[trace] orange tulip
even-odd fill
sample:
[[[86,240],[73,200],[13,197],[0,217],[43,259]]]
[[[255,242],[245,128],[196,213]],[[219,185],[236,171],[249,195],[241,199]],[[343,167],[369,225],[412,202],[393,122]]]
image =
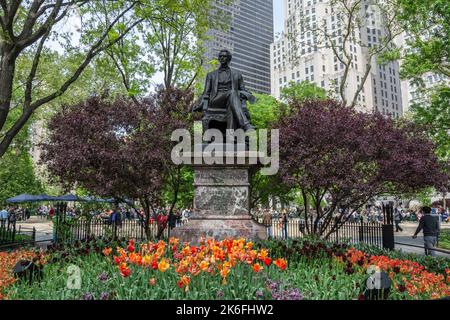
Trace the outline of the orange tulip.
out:
[[[228,275],[230,271],[230,269],[228,268],[222,268],[222,271],[221,269],[220,274],[222,278],[226,278]]]
[[[111,254],[112,250],[112,248],[106,248],[102,250],[102,252],[104,255],[105,256],[109,256]]]
[[[168,270],[170,266],[170,265],[164,258],[159,262],[158,266],[158,270],[161,272],[164,272]]]
[[[147,255],[145,255],[142,260],[142,264],[145,266],[150,266],[152,261],[151,256]]]
[[[207,271],[209,266],[209,263],[207,261],[203,261],[199,264],[201,265],[199,266],[202,271]]]
[[[122,276],[122,277],[126,277],[130,276],[131,272],[131,271],[130,267],[129,269],[126,263],[121,263],[121,265],[119,267],[120,272]]]
[[[258,255],[257,256],[259,260],[263,261],[268,255],[268,251],[266,249],[262,249]]]
[[[253,265],[253,271],[256,273],[261,272],[259,271],[263,270],[263,268],[260,264],[259,266],[259,263],[257,263]]]
[[[191,279],[189,276],[182,276],[178,282],[177,281],[177,286],[180,288],[185,288],[185,292],[189,291],[189,286]]]
[[[286,270],[287,264],[286,260],[282,258],[280,258],[278,259],[273,262],[276,266],[282,270]]]

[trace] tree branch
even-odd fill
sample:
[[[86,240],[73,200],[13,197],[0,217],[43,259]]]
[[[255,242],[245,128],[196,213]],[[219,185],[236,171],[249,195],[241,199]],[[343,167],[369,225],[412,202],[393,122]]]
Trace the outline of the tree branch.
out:
[[[31,103],[32,99],[32,84],[36,74],[37,69],[40,59],[44,44],[50,32],[50,28],[44,35],[41,39],[33,60],[32,66],[29,74],[26,81],[25,96],[24,104],[24,108],[28,108]]]

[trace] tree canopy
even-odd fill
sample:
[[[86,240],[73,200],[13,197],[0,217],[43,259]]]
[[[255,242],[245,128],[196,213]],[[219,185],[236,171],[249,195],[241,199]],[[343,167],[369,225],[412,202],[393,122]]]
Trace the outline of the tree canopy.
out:
[[[92,97],[84,102],[63,108],[50,122],[50,132],[48,142],[43,143],[43,160],[58,182],[70,189],[76,184],[97,195],[119,199],[134,199],[139,201],[145,212],[148,222],[150,218],[150,212],[155,210],[157,206],[168,205],[172,211],[178,199],[178,193],[186,174],[181,167],[172,163],[171,154],[173,144],[170,139],[173,130],[189,128],[190,110],[193,96],[191,92],[170,88],[158,92],[137,104],[129,99],[119,98],[110,101],[100,97]],[[168,188],[173,196],[167,203],[162,203]]]
[[[297,188],[301,191],[307,221],[312,223],[307,227],[309,233],[324,234],[326,229],[329,234],[347,220],[351,211],[359,209],[374,197],[384,194],[400,194],[418,191],[428,186],[443,187],[448,181],[448,177],[443,172],[443,168],[435,154],[434,144],[414,124],[408,123],[397,124],[378,113],[373,114],[359,113],[352,108],[332,100],[309,101],[292,105],[293,113],[288,117],[282,118],[279,124],[280,132],[280,172],[286,185]],[[320,206],[324,198],[330,205],[325,209]],[[310,205],[314,208],[315,214],[311,214]],[[336,212],[340,213],[334,220]],[[312,198],[312,203],[307,202]]]

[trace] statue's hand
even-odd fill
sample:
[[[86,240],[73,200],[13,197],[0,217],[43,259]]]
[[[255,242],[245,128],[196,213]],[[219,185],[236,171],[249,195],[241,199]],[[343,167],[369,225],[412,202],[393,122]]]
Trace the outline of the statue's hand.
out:
[[[201,98],[194,104],[192,112],[203,112],[207,109],[208,101]]]
[[[239,91],[240,95],[240,97],[242,100],[246,100],[250,102],[252,104],[254,104],[256,100],[256,99],[250,92],[244,91]]]

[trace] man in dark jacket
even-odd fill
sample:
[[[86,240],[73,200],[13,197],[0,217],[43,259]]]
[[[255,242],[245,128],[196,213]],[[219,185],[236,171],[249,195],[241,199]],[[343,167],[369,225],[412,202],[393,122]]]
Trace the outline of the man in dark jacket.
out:
[[[422,207],[422,211],[424,214],[420,220],[419,225],[416,231],[413,236],[413,239],[416,239],[419,232],[423,230],[424,237],[425,253],[426,255],[430,255],[433,257],[437,256],[435,250],[433,250],[435,245],[436,245],[440,227],[439,228],[439,223],[438,218],[431,215],[431,207]]]
[[[194,107],[193,112],[204,112],[203,125],[205,131],[211,128],[220,129],[211,122],[226,124],[226,129],[233,129],[235,130],[240,128],[246,131],[254,128],[250,123],[250,116],[246,106],[246,101],[254,102],[255,98],[251,93],[246,90],[242,74],[236,70],[232,70],[229,66],[232,56],[228,50],[220,50],[218,58],[221,66],[216,70],[207,74],[204,92],[200,99]]]

